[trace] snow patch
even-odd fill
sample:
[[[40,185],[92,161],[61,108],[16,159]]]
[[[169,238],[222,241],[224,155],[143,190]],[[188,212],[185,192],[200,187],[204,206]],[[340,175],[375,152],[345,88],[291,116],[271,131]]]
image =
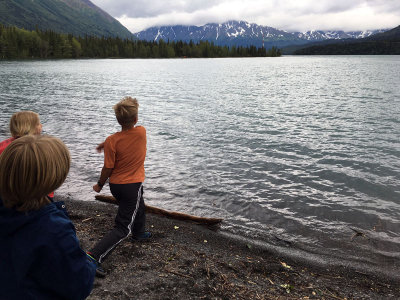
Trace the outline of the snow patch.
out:
[[[155,38],[154,37],[154,41],[158,41],[157,40],[162,34],[160,31],[160,29],[158,29],[158,32]]]

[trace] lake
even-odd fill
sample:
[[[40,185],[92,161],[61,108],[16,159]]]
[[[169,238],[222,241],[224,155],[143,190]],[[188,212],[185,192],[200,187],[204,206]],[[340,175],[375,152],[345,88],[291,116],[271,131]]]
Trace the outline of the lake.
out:
[[[21,110],[34,110],[40,114],[44,132],[61,138],[71,150],[72,166],[66,182],[55,195],[93,201],[95,194],[91,187],[98,180],[104,156],[95,151],[95,146],[119,128],[111,107],[125,95],[136,97],[140,103],[139,124],[146,127],[148,136],[148,150],[146,163],[145,200],[150,205],[201,216],[225,218],[220,232],[283,254],[327,264],[350,265],[360,269],[397,276],[400,263],[400,56],[285,56],[278,58],[178,59],[168,60],[113,60],[0,61],[0,139],[8,137],[8,122],[12,113]],[[110,194],[107,184],[102,192]]]

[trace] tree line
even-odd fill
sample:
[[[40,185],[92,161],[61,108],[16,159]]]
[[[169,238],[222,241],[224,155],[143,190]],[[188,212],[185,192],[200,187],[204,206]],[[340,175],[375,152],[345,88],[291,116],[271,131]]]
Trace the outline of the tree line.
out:
[[[294,54],[297,55],[400,55],[400,39],[396,40],[366,40],[351,42],[347,42],[337,43],[326,45],[317,45],[304,48],[295,51]]]
[[[240,46],[238,47],[218,46],[208,41],[201,41],[197,43],[192,42],[174,41],[148,41],[133,39],[122,39],[117,37],[75,36],[68,34],[59,33],[49,30],[42,31],[38,29],[30,31],[12,26],[5,26],[0,23],[0,59],[19,59],[36,58],[45,59],[68,58],[179,58],[183,57],[196,58],[237,57],[272,57],[281,56],[280,50],[274,47],[270,49],[260,48],[253,46],[246,47]]]

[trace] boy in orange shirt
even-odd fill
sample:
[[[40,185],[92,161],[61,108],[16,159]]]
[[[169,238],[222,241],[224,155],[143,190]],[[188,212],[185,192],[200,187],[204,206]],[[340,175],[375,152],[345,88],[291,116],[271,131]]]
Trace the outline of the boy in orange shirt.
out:
[[[88,254],[98,264],[97,275],[101,277],[106,275],[100,265],[108,254],[121,242],[131,234],[133,240],[144,240],[151,237],[151,233],[145,231],[145,206],[143,198],[143,182],[145,178],[144,164],[146,153],[146,129],[142,126],[135,126],[138,120],[138,109],[139,105],[136,99],[129,97],[125,97],[113,107],[118,122],[122,128],[120,132],[115,133],[107,138],[104,143],[99,145],[98,150],[104,147],[104,163],[99,181],[93,187],[94,191],[100,192],[108,178],[112,195],[117,199],[119,205],[114,228],[99,241]]]

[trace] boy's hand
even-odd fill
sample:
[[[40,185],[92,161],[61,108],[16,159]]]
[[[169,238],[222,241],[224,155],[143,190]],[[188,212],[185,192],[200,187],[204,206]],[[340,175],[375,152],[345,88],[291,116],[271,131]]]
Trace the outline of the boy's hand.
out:
[[[96,148],[97,152],[100,153],[102,152],[104,148],[104,144],[106,143],[103,142],[99,144]]]
[[[93,190],[98,193],[102,190],[102,186],[101,188],[98,184],[96,184],[93,186]]]

